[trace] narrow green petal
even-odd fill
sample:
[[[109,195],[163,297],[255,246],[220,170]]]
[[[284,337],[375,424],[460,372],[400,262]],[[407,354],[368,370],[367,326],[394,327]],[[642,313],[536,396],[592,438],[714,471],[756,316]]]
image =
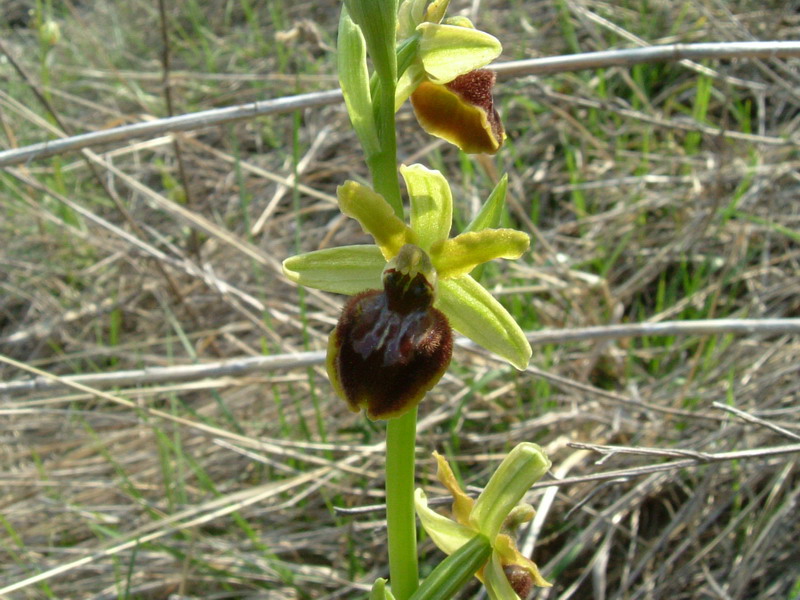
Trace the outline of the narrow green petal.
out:
[[[364,230],[373,236],[384,257],[388,261],[398,253],[401,247],[407,243],[416,243],[414,233],[396,216],[392,207],[384,198],[365,185],[352,181],[347,181],[337,189],[340,208],[344,214],[358,220]]]
[[[504,358],[521,371],[527,367],[532,351],[527,339],[517,323],[501,304],[485,289],[468,275],[438,281],[438,297],[435,305],[443,311],[448,318],[452,327],[480,345]]]
[[[428,169],[419,163],[409,166],[401,166],[400,171],[405,181],[410,199],[411,211],[411,227],[418,239],[417,245],[427,252],[431,249],[432,245],[448,238],[452,224],[452,196],[448,182],[439,171]]]
[[[381,276],[386,263],[377,245],[360,245],[326,249],[290,257],[283,262],[283,271],[287,278],[301,285],[336,293],[352,295],[367,289],[382,289]]]
[[[467,274],[477,265],[497,258],[514,259],[518,258],[528,249],[530,241],[528,234],[512,229],[485,229],[475,232],[463,233],[454,238],[447,239],[441,244],[431,249],[431,257],[440,278],[451,278]]]
[[[488,198],[476,216],[465,229],[464,233],[483,230],[489,228],[495,228],[499,225],[506,196],[508,181],[508,176],[506,172],[495,186]]]
[[[415,492],[414,502],[417,514],[423,527],[439,549],[447,554],[451,554],[475,537],[476,532],[440,514],[428,507],[426,496],[423,490],[418,488]]]
[[[448,83],[458,76],[483,67],[499,56],[502,51],[502,44],[493,36],[479,30],[456,26],[424,22],[416,29],[422,34],[419,52],[426,74],[432,82],[440,84]]]

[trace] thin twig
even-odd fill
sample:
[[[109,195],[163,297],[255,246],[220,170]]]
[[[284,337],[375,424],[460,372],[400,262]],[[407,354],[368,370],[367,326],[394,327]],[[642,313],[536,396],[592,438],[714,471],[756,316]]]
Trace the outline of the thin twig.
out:
[[[660,463],[615,471],[615,477],[647,474],[664,470],[686,467],[701,463],[769,457],[800,452],[800,444],[792,444],[763,448],[715,453],[696,452],[684,450],[643,448],[614,446],[584,443],[569,443],[568,446],[577,449],[592,450],[603,454],[618,453],[669,456],[681,456],[690,453],[693,457],[683,460],[676,461],[669,463]],[[571,479],[584,480],[583,476]],[[611,472],[604,473],[607,477]],[[668,467],[663,469],[658,467]]]
[[[701,456],[665,463],[657,463],[629,468],[595,473],[589,475],[539,481],[532,486],[531,491],[555,486],[563,487],[581,483],[616,480],[620,483],[627,481],[632,478],[659,472],[683,469],[707,463],[763,458],[770,458],[787,454],[800,453],[800,443],[778,446],[717,453],[697,453]],[[569,443],[569,447],[606,452],[610,449],[619,450],[628,450],[639,454],[675,455],[675,451],[668,449],[660,449],[626,448],[577,443]],[[337,514],[346,515],[385,511],[385,503],[352,508],[335,507]],[[430,500],[435,504],[447,503],[448,497],[443,501],[440,497]]]
[[[660,45],[641,48],[620,49],[522,60],[499,64],[492,67],[500,77],[512,77],[524,75],[543,75],[587,69],[607,68],[614,66],[630,66],[643,63],[703,59],[776,58],[800,57],[800,42],[765,41],[755,42],[724,42]]]
[[[763,426],[779,434],[796,441],[800,441],[800,435],[797,434],[769,421],[760,418],[740,409],[717,402],[713,402],[712,406],[719,409],[733,414],[746,421]]]
[[[89,147],[114,143],[122,143],[135,138],[146,138],[171,132],[196,130],[211,126],[216,126],[266,115],[283,113],[301,109],[339,103],[342,99],[341,89],[321,91],[240,105],[185,114],[174,117],[153,120],[36,144],[17,149],[0,152],[0,167],[23,163]]]
[[[163,91],[168,117],[174,117],[174,105],[172,93],[171,72],[171,58],[169,32],[166,11],[165,0],[158,0],[158,4],[162,49],[161,57],[162,63],[162,79]],[[181,147],[179,138],[173,135],[172,144],[176,160],[179,178],[184,192],[187,208],[191,209],[195,204]],[[200,240],[196,229],[189,229],[187,244],[189,253],[198,259]]]
[[[103,130],[0,152],[0,167],[41,159],[91,146],[125,142],[133,138],[149,137],[169,132],[186,131],[243,120],[265,115],[289,112],[300,109],[335,104],[342,101],[341,91],[337,89],[298,95],[229,107],[209,110]],[[762,41],[659,45],[643,48],[623,49],[521,60],[498,64],[491,67],[500,77],[507,78],[529,75],[547,75],[571,71],[633,65],[650,62],[677,61],[685,59],[706,59],[781,58],[800,57],[800,42],[788,41]]]
[[[653,336],[738,334],[736,335],[756,334],[763,335],[800,334],[800,318],[782,319],[710,319],[690,321],[667,321],[652,323],[623,324],[559,330],[546,330],[529,333],[528,338],[532,344],[562,343],[592,340],[603,340],[632,337]]]
[[[50,377],[0,383],[0,395],[49,390],[65,385],[59,381],[82,383],[96,387],[139,385],[194,380],[205,378],[244,375],[257,371],[262,373],[273,370],[313,366],[323,363],[325,354],[324,350],[307,352],[242,358],[200,364],[159,367],[94,374],[65,376],[55,380]],[[655,335],[716,335],[723,334],[758,335],[800,334],[800,319],[720,319],[716,320],[678,321],[603,326],[562,330],[538,331],[527,335],[532,344],[553,344],[595,340],[604,340]],[[479,346],[464,338],[458,338],[455,343],[464,349],[477,350]]]

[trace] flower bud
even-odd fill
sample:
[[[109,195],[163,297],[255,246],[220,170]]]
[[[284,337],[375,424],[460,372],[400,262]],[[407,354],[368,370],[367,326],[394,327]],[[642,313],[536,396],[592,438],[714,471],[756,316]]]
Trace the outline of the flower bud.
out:
[[[39,35],[41,40],[48,46],[54,46],[61,40],[61,32],[58,23],[52,20],[46,20],[39,26]]]
[[[417,246],[406,244],[384,270],[383,277],[384,290],[367,290],[349,299],[329,340],[327,362],[329,376],[338,394],[345,399],[352,411],[357,412],[363,408],[370,419],[386,419],[399,416],[417,405],[427,391],[437,383],[448,366],[452,352],[452,331],[445,315],[434,308],[435,272],[427,255]]]
[[[521,600],[526,600],[530,594],[534,583],[533,578],[527,569],[515,564],[508,564],[503,567],[503,571],[511,587]]]

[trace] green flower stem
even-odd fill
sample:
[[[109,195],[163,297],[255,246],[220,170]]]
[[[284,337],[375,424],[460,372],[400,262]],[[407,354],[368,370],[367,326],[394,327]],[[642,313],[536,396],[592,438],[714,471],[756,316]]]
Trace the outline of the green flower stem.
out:
[[[395,213],[400,219],[404,219],[402,199],[399,186],[394,101],[396,82],[379,79],[377,88],[378,94],[375,100],[375,121],[381,148],[379,152],[367,157],[367,162],[372,178],[374,190],[383,196],[392,207]]]
[[[400,417],[389,420],[387,425],[386,480],[387,520],[390,576],[390,586],[396,600],[408,600],[418,588],[419,582],[414,502],[416,422],[418,413],[416,407]],[[379,151],[367,155],[366,160],[372,178],[374,190],[386,200],[399,218],[404,220],[403,204],[399,186],[397,152],[395,110],[396,73],[395,56],[393,52],[390,61],[384,65],[385,69],[376,69],[377,83],[373,97],[374,120],[380,147]],[[383,8],[396,12],[396,4],[388,0]]]
[[[415,408],[400,417],[388,420],[387,429],[386,472],[386,494],[390,579],[390,586],[396,600],[408,600],[418,588],[419,580],[417,556],[416,525],[413,496],[414,492],[415,448],[417,409]]]

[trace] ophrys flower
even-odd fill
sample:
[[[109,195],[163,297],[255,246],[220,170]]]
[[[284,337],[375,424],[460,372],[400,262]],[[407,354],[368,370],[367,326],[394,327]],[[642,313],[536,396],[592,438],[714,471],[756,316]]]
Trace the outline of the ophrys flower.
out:
[[[476,575],[485,584],[490,600],[517,600],[521,597],[525,598],[533,585],[545,587],[550,585],[541,575],[536,564],[520,553],[510,534],[515,527],[532,517],[534,512],[530,505],[519,503],[532,484],[546,473],[551,463],[539,446],[531,443],[521,443],[510,452],[495,472],[479,497],[475,501],[462,490],[446,460],[437,453],[433,453],[438,465],[437,478],[453,495],[452,520],[428,507],[426,496],[422,489],[417,489],[415,495],[416,510],[422,524],[437,546],[447,554],[452,554],[479,533],[489,539],[492,546],[492,556]]]
[[[287,277],[300,284],[328,291],[353,295],[372,289],[386,295],[386,276],[393,270],[405,277],[404,286],[416,283],[425,298],[432,301],[431,308],[442,313],[453,328],[482,346],[501,356],[519,369],[527,367],[532,350],[521,328],[502,305],[469,274],[479,264],[498,258],[516,259],[529,247],[529,236],[517,230],[487,228],[489,210],[483,211],[463,233],[453,238],[449,237],[452,221],[452,198],[449,185],[441,173],[417,164],[400,168],[410,197],[410,226],[398,218],[385,200],[367,186],[350,180],[338,188],[338,201],[343,213],[357,220],[375,240],[375,245],[350,246],[321,250],[289,258],[282,265]],[[353,328],[348,324],[335,332],[329,345],[328,368],[334,386],[354,410],[365,407],[370,418],[388,418],[401,414],[416,404],[445,371],[438,367],[432,378],[423,383],[418,382],[385,408],[373,402],[380,393],[370,394],[363,385],[350,390],[346,381],[357,377],[343,372],[355,363],[341,360],[341,343],[366,344],[363,330],[359,341],[345,334]],[[346,308],[358,310],[357,316],[346,309],[341,317],[350,323],[368,312],[372,315],[369,338],[386,349],[391,348],[391,328],[397,331],[407,322],[380,312],[390,304],[389,297],[379,301],[370,294],[349,302]],[[503,200],[505,187],[491,196],[488,208],[493,209]],[[367,346],[353,349],[372,365],[377,364],[378,358],[370,358]],[[428,330],[419,329],[417,337],[424,346]],[[402,264],[386,267],[396,256]],[[397,257],[405,246],[410,246],[405,257]],[[389,280],[390,289],[399,283]],[[405,353],[389,352],[396,357]],[[369,375],[380,379],[380,373]]]

